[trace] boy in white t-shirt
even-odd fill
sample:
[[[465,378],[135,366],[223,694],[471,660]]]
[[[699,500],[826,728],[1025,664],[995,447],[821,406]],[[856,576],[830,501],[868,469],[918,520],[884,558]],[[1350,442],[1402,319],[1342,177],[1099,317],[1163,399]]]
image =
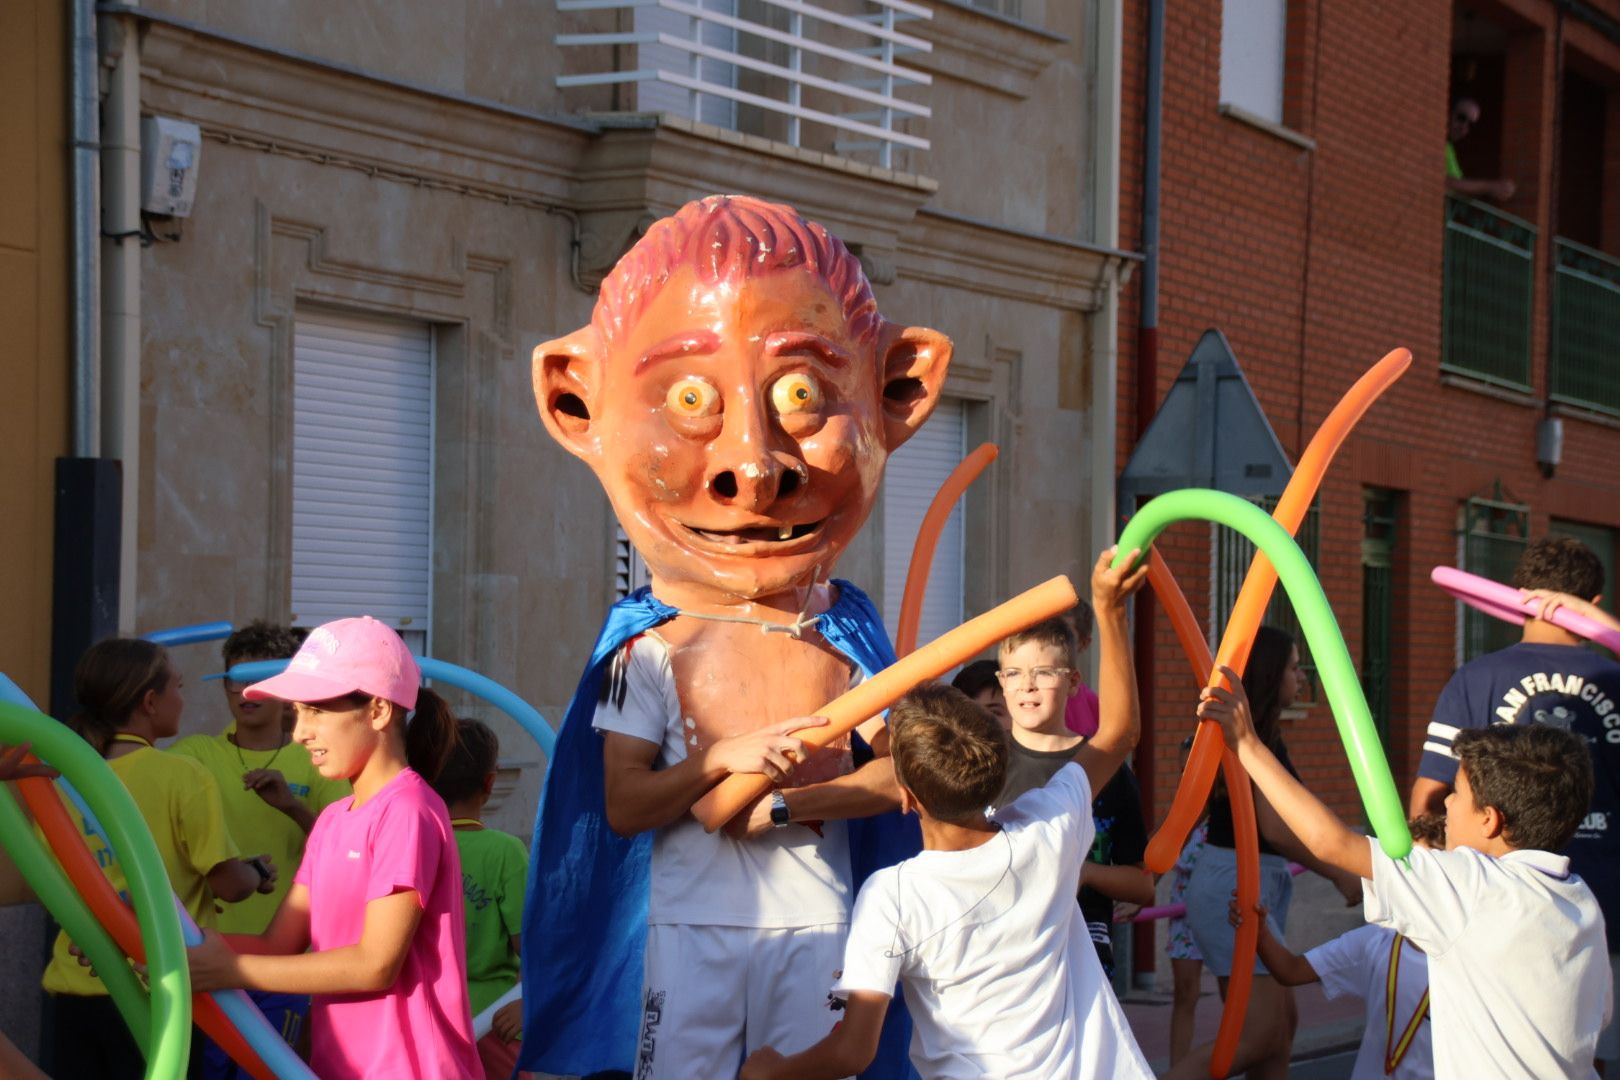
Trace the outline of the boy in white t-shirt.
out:
[[[1593,784],[1590,756],[1582,737],[1544,725],[1498,726],[1461,732],[1453,745],[1460,763],[1455,790],[1446,799],[1446,852],[1415,848],[1402,863],[1388,858],[1376,841],[1351,830],[1285,770],[1257,737],[1237,675],[1226,672],[1235,690],[1205,689],[1198,715],[1219,721],[1241,762],[1281,818],[1318,858],[1364,878],[1366,917],[1373,923],[1396,930],[1428,954],[1434,1071],[1438,1077],[1590,1077],[1597,1040],[1612,1011],[1612,989],[1603,918],[1591,890],[1554,851],[1567,844],[1587,812]]]
[[[1402,1080],[1430,1080],[1435,1076],[1430,1031],[1430,1000],[1426,954],[1419,947],[1390,928],[1366,923],[1299,956],[1270,934],[1263,907],[1255,907],[1260,920],[1258,955],[1269,971],[1284,987],[1320,982],[1328,1000],[1349,994],[1366,1002],[1366,1027],[1349,1080],[1374,1080],[1386,1076]],[[1409,822],[1415,843],[1429,850],[1445,850],[1445,819],[1439,814],[1426,814]],[[1232,925],[1240,925],[1242,914],[1235,899],[1232,904]]]
[[[819,1043],[789,1058],[766,1046],[748,1057],[741,1079],[844,1077],[860,1072],[872,1061],[897,979],[904,988],[913,1023],[910,1060],[930,1080],[962,1078],[1152,1077],[1098,960],[1074,893],[1093,836],[1092,791],[1106,784],[1138,740],[1139,718],[1124,602],[1144,581],[1143,571],[1128,571],[1135,556],[1110,569],[1111,550],[1100,559],[1091,579],[1101,646],[1101,718],[1098,731],[1053,778],[987,819],[985,809],[1003,789],[1008,756],[1007,736],[990,714],[953,687],[919,686],[892,708],[889,716],[894,767],[904,809],[918,813],[925,851],[869,877],[856,899],[841,975],[830,996],[831,1008],[844,1010],[844,1021]]]

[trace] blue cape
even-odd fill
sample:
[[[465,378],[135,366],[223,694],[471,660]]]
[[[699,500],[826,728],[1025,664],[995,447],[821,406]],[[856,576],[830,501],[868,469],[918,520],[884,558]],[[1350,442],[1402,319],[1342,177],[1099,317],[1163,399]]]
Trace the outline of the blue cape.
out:
[[[641,1011],[640,996],[650,888],[652,835],[649,831],[627,839],[612,832],[605,815],[602,739],[591,727],[607,662],[625,642],[679,614],[643,587],[611,608],[565,717],[550,761],[534,832],[523,928],[524,1033],[519,1068],[575,1076],[633,1068]],[[838,599],[816,624],[821,636],[870,677],[895,661],[895,655],[879,615],[863,591],[837,580]],[[857,890],[871,872],[917,854],[921,845],[917,822],[895,812],[847,822],[853,878]],[[863,1077],[900,1080],[913,1074],[908,1061],[910,1021],[898,992],[888,1013],[877,1059]]]

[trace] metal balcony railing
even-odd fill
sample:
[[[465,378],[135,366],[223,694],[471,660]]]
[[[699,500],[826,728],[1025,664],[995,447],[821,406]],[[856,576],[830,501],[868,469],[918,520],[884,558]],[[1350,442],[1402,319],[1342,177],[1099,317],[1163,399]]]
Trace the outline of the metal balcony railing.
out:
[[[1479,202],[1450,195],[1446,201],[1442,345],[1441,366],[1445,369],[1513,389],[1530,390],[1533,269],[1536,228],[1529,223]]]
[[[896,62],[904,54],[931,51],[931,43],[899,29],[906,21],[931,18],[931,9],[907,0],[574,0],[557,0],[558,12],[615,12],[616,29],[601,32],[558,34],[558,46],[614,46],[618,69],[559,75],[558,88],[634,84],[637,89],[635,111],[671,113],[776,139],[794,146],[806,145],[803,124],[823,125],[834,132],[830,149],[843,155],[874,151],[878,165],[892,168],[895,147],[927,150],[930,140],[907,129],[909,122],[930,118],[929,106],[900,96],[901,92],[930,85],[930,76]],[[771,118],[744,125],[743,116]]]
[[[1563,238],[1554,238],[1554,272],[1550,393],[1554,399],[1620,416],[1620,260]]]

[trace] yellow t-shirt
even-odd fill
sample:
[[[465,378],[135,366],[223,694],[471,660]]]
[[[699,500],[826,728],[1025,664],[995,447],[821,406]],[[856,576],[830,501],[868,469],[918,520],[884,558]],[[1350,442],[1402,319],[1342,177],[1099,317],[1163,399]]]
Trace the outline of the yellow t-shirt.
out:
[[[276,750],[241,749],[224,736],[199,735],[182,738],[167,749],[169,753],[188,757],[200,763],[214,777],[222,797],[226,827],[247,857],[269,853],[278,872],[274,891],[221,907],[216,922],[222,933],[257,934],[264,932],[290,887],[304,851],[307,836],[290,817],[266,803],[255,791],[243,787],[242,776],[253,769],[272,768],[282,773],[294,793],[316,817],[328,805],[351,794],[349,782],[323,779],[313,765],[304,746],[290,742]]]
[[[205,878],[216,865],[241,854],[225,825],[219,790],[211,776],[199,763],[145,747],[107,762],[129,792],[153,836],[174,892],[200,927],[214,927],[216,900]],[[104,985],[68,953],[69,938],[61,932],[54,943],[52,958],[45,971],[42,985],[49,992],[82,995],[107,994]],[[85,840],[116,889],[127,896],[126,877],[99,839],[86,833]],[[75,807],[69,806],[69,813],[84,827]]]

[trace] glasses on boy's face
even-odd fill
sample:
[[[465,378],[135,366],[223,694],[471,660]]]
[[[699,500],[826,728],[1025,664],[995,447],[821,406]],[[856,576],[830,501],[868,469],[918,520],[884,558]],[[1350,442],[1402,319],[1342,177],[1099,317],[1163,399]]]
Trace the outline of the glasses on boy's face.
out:
[[[1005,686],[1019,687],[1028,685],[1031,679],[1036,689],[1051,689],[1057,687],[1064,678],[1074,670],[1069,667],[1046,667],[1042,666],[1028,669],[1016,668],[1001,669],[996,672],[997,679]]]

